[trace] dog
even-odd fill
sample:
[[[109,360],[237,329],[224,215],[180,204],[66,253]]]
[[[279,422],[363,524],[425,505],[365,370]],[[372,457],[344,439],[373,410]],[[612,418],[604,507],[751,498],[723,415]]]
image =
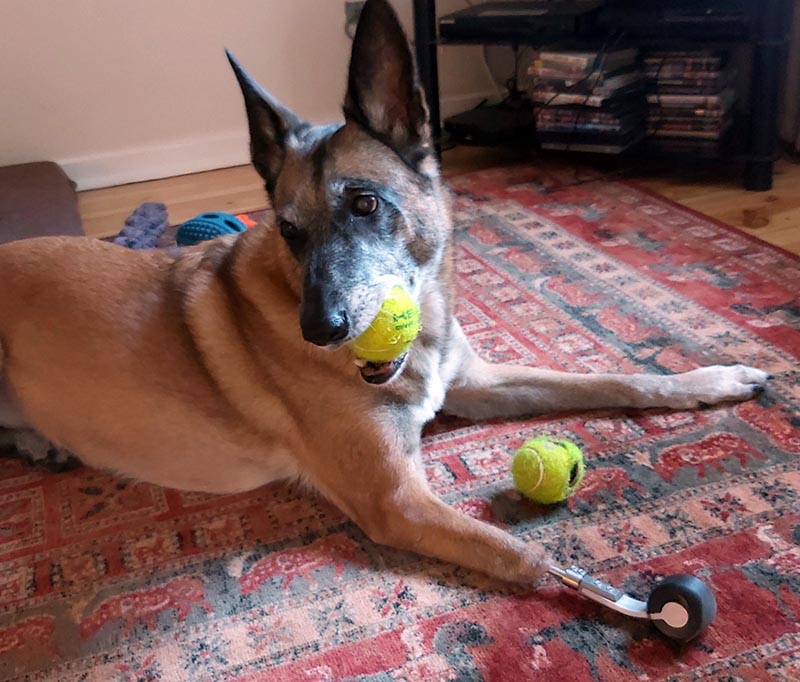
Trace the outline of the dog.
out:
[[[711,366],[676,375],[588,375],[486,363],[471,349],[454,314],[454,237],[448,193],[440,177],[426,108],[406,36],[387,0],[366,1],[352,47],[343,124],[320,127],[307,124],[260,87],[230,54],[229,58],[244,97],[254,165],[264,182],[275,216],[262,226],[185,249],[134,251],[90,238],[40,238],[0,246],[0,426],[32,429],[77,454],[84,464],[168,487],[225,494],[249,490],[277,480],[300,480],[331,500],[374,541],[475,569],[505,581],[533,585],[552,563],[545,549],[454,510],[436,497],[426,482],[421,456],[421,429],[439,410],[471,419],[514,417],[542,412],[618,407],[683,409],[750,398],[764,389],[768,374],[746,366]],[[390,288],[402,284],[421,308],[422,331],[403,359],[379,364],[356,363],[347,345],[369,326]]]

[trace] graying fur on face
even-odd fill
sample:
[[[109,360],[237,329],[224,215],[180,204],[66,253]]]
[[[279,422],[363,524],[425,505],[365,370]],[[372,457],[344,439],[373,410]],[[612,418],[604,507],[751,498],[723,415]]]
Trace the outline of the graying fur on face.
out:
[[[301,138],[291,137],[273,195],[277,224],[287,224],[300,236],[286,241],[302,272],[301,318],[322,317],[343,311],[350,323],[346,342],[363,332],[373,319],[392,283],[402,285],[417,302],[424,279],[437,275],[450,230],[444,191],[437,180],[417,174],[391,151],[351,123],[338,128],[305,129]],[[358,215],[353,208],[355,200],[364,194],[375,198],[376,209],[368,215]]]
[[[229,57],[243,93],[249,121],[254,164],[263,177],[275,211],[279,228],[302,272],[298,288],[303,291],[300,314],[304,337],[318,344],[341,343],[358,335],[371,323],[387,290],[387,277],[400,284],[418,301],[425,279],[438,276],[451,231],[448,208],[438,177],[438,166],[432,148],[427,109],[402,27],[388,4],[373,2],[366,7],[354,41],[344,105],[345,125],[319,127],[303,122],[255,82],[230,54]],[[356,199],[364,195],[376,198],[376,209],[365,216],[354,209]],[[346,320],[347,338],[341,337],[342,320]],[[335,335],[318,333],[321,328],[338,331]]]

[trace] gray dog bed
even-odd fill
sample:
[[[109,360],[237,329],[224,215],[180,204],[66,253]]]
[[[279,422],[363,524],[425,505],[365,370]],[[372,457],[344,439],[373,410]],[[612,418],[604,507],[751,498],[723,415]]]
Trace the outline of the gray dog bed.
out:
[[[60,167],[53,162],[38,162],[11,166],[0,167],[0,243],[32,237],[59,235],[82,235],[83,231],[73,184]]]

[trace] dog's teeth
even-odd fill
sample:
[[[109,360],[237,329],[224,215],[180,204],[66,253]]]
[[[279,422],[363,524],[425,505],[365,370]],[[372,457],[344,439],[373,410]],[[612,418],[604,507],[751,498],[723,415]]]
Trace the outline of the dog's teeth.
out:
[[[353,360],[354,363],[357,367],[362,368],[366,366],[368,364],[366,360],[363,360],[359,358],[354,357]]]

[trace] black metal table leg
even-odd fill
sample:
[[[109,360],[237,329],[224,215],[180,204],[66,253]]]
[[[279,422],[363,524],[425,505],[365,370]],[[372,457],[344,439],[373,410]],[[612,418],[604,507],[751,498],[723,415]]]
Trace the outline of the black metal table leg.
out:
[[[745,175],[745,189],[753,191],[766,191],[773,187],[773,165],[777,151],[778,137],[778,112],[780,87],[787,45],[787,34],[790,16],[789,3],[784,0],[761,0],[756,4],[757,18],[757,34],[753,47],[753,60],[750,117]]]
[[[437,155],[440,156],[441,130],[439,96],[437,42],[436,17],[436,5],[435,0],[413,0],[416,62],[419,72],[421,84],[425,93],[429,109],[433,138]]]

